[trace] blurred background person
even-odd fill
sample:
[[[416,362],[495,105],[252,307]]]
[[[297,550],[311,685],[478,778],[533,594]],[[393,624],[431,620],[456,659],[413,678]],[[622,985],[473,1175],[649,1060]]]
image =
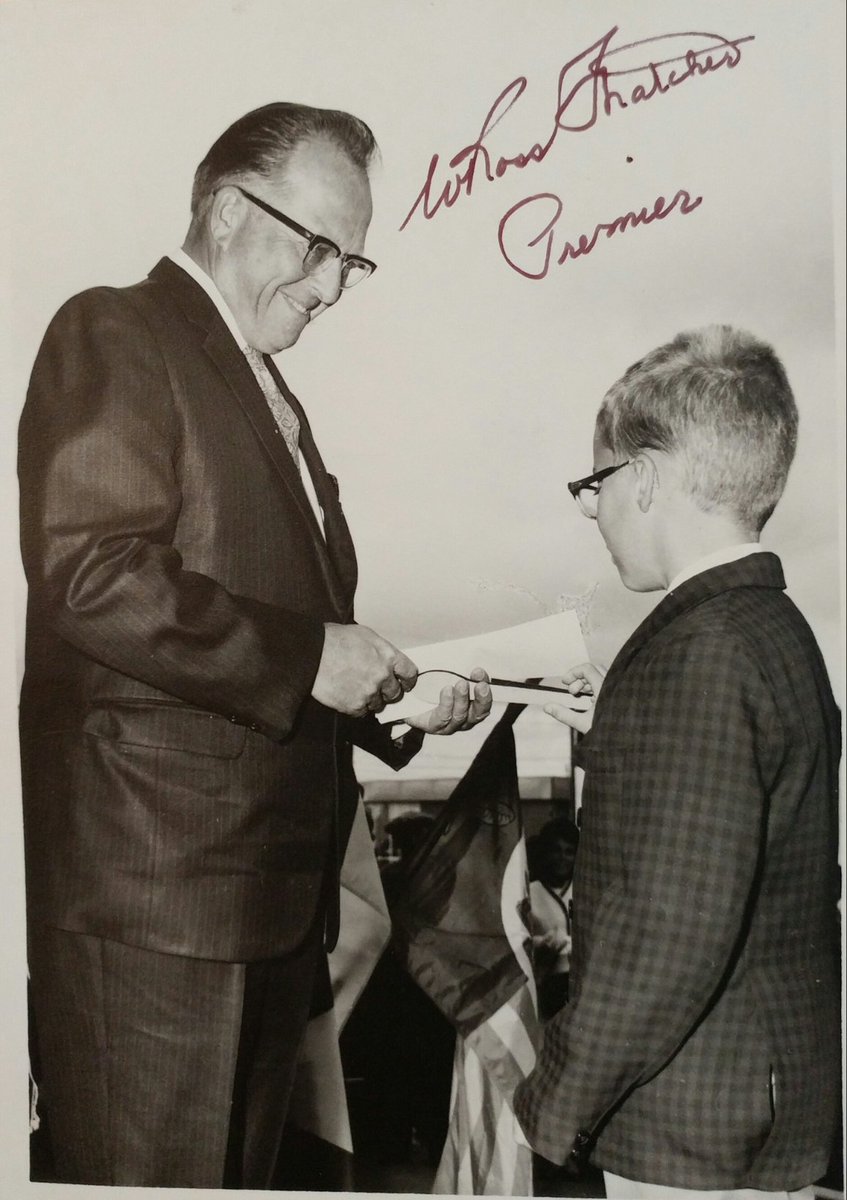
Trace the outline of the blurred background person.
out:
[[[579,837],[578,826],[567,817],[561,816],[549,820],[527,844],[530,871],[530,894],[533,928],[533,956],[541,1020],[548,1020],[567,1002],[571,948],[572,882]]]

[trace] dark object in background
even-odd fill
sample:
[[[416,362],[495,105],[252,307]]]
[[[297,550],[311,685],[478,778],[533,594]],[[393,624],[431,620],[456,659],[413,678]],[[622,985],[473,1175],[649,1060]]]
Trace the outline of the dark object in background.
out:
[[[566,816],[557,816],[547,822],[528,844],[527,851],[533,919],[533,947],[540,1018],[546,1023],[568,1002],[571,928],[571,886],[579,840],[579,827]]]

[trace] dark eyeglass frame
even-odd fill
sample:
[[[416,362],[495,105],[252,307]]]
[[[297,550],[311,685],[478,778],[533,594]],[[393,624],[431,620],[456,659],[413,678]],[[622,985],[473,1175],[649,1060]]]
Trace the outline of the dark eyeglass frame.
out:
[[[339,258],[341,265],[341,288],[349,288],[363,281],[376,271],[378,264],[360,255],[343,254],[337,244],[324,235],[316,234],[301,225],[258,197],[236,184],[232,184],[243,196],[267,214],[307,241],[308,245],[304,255],[304,268],[306,259],[316,246],[324,246],[331,250],[334,257],[314,270],[319,270],[329,262]],[[348,283],[345,277],[345,269],[348,265],[366,269],[366,274]]]
[[[567,489],[576,501],[581,505],[580,492],[588,491],[595,496],[599,494],[602,481],[630,464],[633,460],[626,461],[603,469],[581,479],[567,483]]]
[[[576,481],[568,482],[566,486],[571,495],[577,500],[580,491],[589,490],[596,494],[600,491],[599,485],[603,480],[629,464],[632,460],[627,461],[608,467]]]

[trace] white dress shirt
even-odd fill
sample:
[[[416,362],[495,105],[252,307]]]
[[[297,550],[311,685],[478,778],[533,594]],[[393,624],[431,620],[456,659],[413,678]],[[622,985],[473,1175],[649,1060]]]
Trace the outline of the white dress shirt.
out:
[[[565,973],[569,971],[571,947],[571,927],[570,904],[572,896],[572,885],[562,888],[550,888],[539,880],[532,880],[529,885],[533,932],[536,936],[548,938],[550,944],[557,943],[557,952],[546,973],[551,974]]]
[[[710,553],[690,563],[678,573],[668,585],[668,592],[673,591],[685,581],[706,570],[735,561],[754,553],[763,552],[764,548],[757,542],[732,545]]]

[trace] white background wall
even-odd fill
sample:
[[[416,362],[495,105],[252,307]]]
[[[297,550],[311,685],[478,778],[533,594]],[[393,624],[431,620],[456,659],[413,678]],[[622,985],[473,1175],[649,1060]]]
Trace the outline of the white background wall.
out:
[[[737,323],[772,341],[785,362],[801,411],[801,443],[785,496],[763,539],[782,554],[790,590],[816,630],[841,697],[841,500],[843,421],[834,311],[833,182],[843,162],[831,73],[840,61],[842,5],[824,2],[633,0],[420,0],[416,4],[369,0],[7,0],[1,6],[7,285],[2,294],[5,362],[0,418],[0,554],[4,575],[4,720],[0,733],[9,802],[4,808],[9,928],[23,929],[14,719],[24,590],[16,549],[15,428],[34,354],[50,316],[71,293],[91,285],[134,283],[184,237],[192,170],[216,136],[240,113],[276,98],[347,108],[369,121],[383,150],[374,178],[375,214],[366,252],[381,264],[375,277],[326,314],[279,363],[308,410],[330,470],[337,474],[360,558],[359,618],[403,646],[541,616],[597,584],[588,633],[592,655],[606,662],[657,598],[633,596],[622,587],[594,526],[579,517],[564,482],[590,471],[592,419],[604,391],[640,354],[685,328],[713,321]],[[494,154],[513,155],[550,134],[560,68],[617,24],[616,44],[689,30],[756,39],[743,45],[740,62],[606,118],[584,133],[561,133],[545,161],[476,186],[452,208],[399,231],[437,152],[443,161],[475,139],[493,100],[516,76],[526,76],[528,89],[487,140]],[[559,227],[568,239],[682,188],[704,199],[696,211],[600,241],[592,254],[531,282],[510,269],[497,246],[497,226],[506,209],[533,193],[554,192],[565,204]],[[9,1120],[0,1123],[10,1148],[0,1167],[23,1179],[24,1138]],[[10,984],[9,1019],[20,1034],[20,987]],[[24,949],[13,936],[10,963],[20,972]],[[12,1038],[10,1070],[22,1067],[18,1039]]]

